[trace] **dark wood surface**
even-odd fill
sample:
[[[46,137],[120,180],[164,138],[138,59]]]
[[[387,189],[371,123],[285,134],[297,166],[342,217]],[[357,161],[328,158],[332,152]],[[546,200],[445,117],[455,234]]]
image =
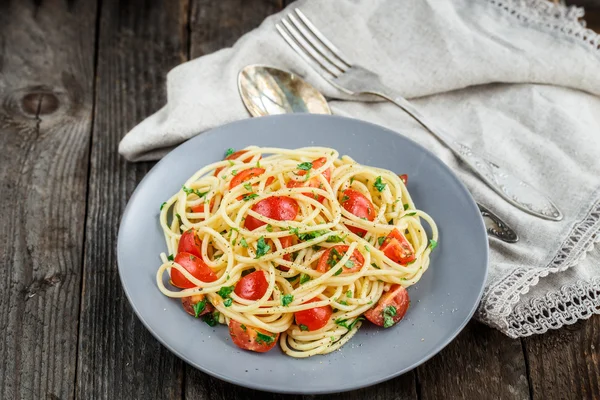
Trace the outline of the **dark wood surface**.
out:
[[[116,236],[122,212],[133,190],[154,163],[129,164],[116,154],[119,141],[130,128],[166,103],[164,82],[167,71],[182,62],[233,44],[241,35],[257,26],[265,17],[282,9],[289,1],[261,0],[87,0],[69,1],[16,0],[0,2],[0,167],[2,212],[0,216],[0,330],[0,399],[249,399],[298,399],[302,398],[361,399],[431,399],[450,398],[481,399],[600,399],[600,315],[542,336],[515,340],[474,321],[442,352],[412,372],[370,388],[326,396],[287,396],[256,391],[222,382],[185,364],[160,345],[136,318],[121,288],[116,265]],[[592,10],[592,20],[600,13]]]

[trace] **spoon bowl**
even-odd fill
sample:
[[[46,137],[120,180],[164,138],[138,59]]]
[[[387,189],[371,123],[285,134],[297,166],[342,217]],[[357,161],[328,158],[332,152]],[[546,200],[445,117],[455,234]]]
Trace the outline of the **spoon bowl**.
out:
[[[260,65],[248,65],[242,69],[238,75],[238,90],[245,106],[253,117],[279,114],[296,113],[331,114],[331,111],[325,98],[318,90],[295,74],[272,67]]]

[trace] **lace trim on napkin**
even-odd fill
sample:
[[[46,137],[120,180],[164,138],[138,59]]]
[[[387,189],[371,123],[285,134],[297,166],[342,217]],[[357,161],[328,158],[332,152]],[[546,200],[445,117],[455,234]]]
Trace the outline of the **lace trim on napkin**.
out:
[[[591,283],[581,282],[571,286],[564,286],[558,291],[550,292],[544,297],[532,299],[529,303],[514,306],[519,302],[521,295],[528,293],[531,287],[537,285],[539,279],[554,273],[563,271],[574,266],[586,256],[586,251],[592,250],[595,243],[600,242],[600,199],[592,207],[584,219],[576,224],[553,259],[546,267],[533,269],[518,268],[499,282],[489,286],[484,292],[482,302],[478,311],[478,319],[501,330],[513,338],[545,332],[549,329],[556,329],[566,324],[571,324],[582,318],[588,318],[594,313],[600,313],[600,279],[596,278]],[[497,318],[489,318],[492,314]]]
[[[576,6],[566,6],[546,0],[488,0],[488,2],[510,14],[522,22],[533,25],[548,31],[560,32],[565,35],[579,41],[595,50],[600,51],[600,34],[596,33],[590,29],[586,28],[585,21],[581,19],[584,15],[584,9]]]

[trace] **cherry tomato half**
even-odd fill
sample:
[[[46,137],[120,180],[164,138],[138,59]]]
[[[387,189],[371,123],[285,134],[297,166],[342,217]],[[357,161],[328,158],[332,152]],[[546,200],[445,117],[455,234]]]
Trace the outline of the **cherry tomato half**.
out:
[[[242,150],[235,152],[226,157],[225,156],[225,160],[230,160],[237,159],[244,154],[248,152],[247,150]],[[224,169],[224,167],[220,167],[215,170],[214,176],[218,176],[219,172]],[[252,160],[252,156],[250,156],[245,159],[242,160],[242,162],[246,163],[251,161]]]
[[[392,326],[401,320],[406,313],[410,304],[410,301],[408,293],[406,289],[400,285],[392,285],[390,289],[387,293],[384,293],[375,306],[365,312],[364,315],[367,319],[376,325],[387,328]]]
[[[238,172],[230,182],[229,188],[230,190],[237,186],[243,182],[247,181],[255,177],[262,175],[266,170],[262,168],[250,168],[245,170]]]
[[[179,252],[173,260],[189,272],[193,276],[203,282],[212,282],[218,279],[217,275],[203,262],[201,258],[186,252]],[[197,286],[188,280],[183,274],[176,269],[172,268],[171,271],[171,281],[174,286],[182,289],[193,288]]]
[[[317,266],[317,271],[325,273],[339,261],[349,249],[349,245],[336,245],[326,250],[319,259]],[[342,273],[353,273],[359,271],[364,264],[364,257],[356,248],[342,269]]]
[[[400,175],[399,176],[402,181],[403,181],[404,185],[407,185],[408,181],[408,175],[406,174],[402,174]]]
[[[283,196],[280,197],[276,196],[272,196],[264,199],[256,203],[252,208],[252,210],[263,216],[280,221],[294,220],[298,214],[299,206],[295,199]],[[245,227],[250,230],[254,230],[261,226],[267,224],[247,214],[245,221]]]
[[[360,218],[364,218],[370,221],[374,220],[376,216],[375,208],[371,201],[361,193],[352,189],[348,189],[343,192],[342,205],[348,212]],[[366,232],[365,230],[351,226],[347,226],[350,231],[362,237]]]
[[[261,270],[255,271],[241,278],[236,285],[234,291],[239,297],[249,300],[257,300],[263,297],[269,286],[265,272]]]
[[[305,310],[295,312],[295,317],[296,323],[302,330],[304,325],[308,331],[314,331],[319,329],[323,327],[327,324],[333,313],[331,306],[327,305],[328,306],[316,307]],[[308,302],[315,302],[320,300],[315,298]]]
[[[279,333],[275,334],[261,329],[245,325],[235,320],[231,319],[229,323],[229,331],[233,342],[240,348],[257,352],[266,352],[272,349],[276,344],[279,338]]]
[[[399,264],[405,265],[416,259],[413,247],[403,234],[395,227],[388,235],[382,244],[380,250],[391,260]]]
[[[201,257],[201,250],[202,242],[198,237],[194,228],[192,228],[182,233],[178,246],[177,254],[178,253],[184,252],[192,254],[197,257]]]
[[[302,187],[307,187],[322,188],[323,185],[317,176],[305,182],[291,180],[285,185],[289,188]],[[322,158],[317,159],[312,162],[312,168],[317,169],[321,167],[325,164],[327,160],[325,157],[320,157]],[[331,174],[331,168],[329,168],[323,172],[323,175],[328,182],[330,182]],[[324,201],[325,197],[318,194],[316,200],[321,203]],[[299,170],[296,175],[302,176],[306,175],[307,171],[303,170]],[[311,197],[314,195],[305,193],[306,196]]]
[[[199,204],[195,206],[191,207],[191,211],[195,213],[205,212],[205,203],[203,202]],[[212,198],[209,205],[209,209],[212,210],[216,199]],[[203,219],[205,218],[200,218]]]
[[[195,317],[200,317],[205,314],[212,313],[214,310],[214,308],[210,302],[206,301],[203,309],[199,311],[198,315],[196,316],[196,312],[194,308],[198,303],[202,302],[206,297],[202,294],[198,294],[200,295],[195,295],[181,298],[183,309],[189,314]]]

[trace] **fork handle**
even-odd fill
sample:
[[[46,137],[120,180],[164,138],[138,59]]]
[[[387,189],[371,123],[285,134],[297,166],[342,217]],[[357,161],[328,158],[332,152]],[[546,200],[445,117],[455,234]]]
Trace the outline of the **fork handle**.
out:
[[[418,109],[407,100],[398,94],[387,94],[392,91],[374,93],[391,101],[401,108],[427,129],[452,151],[457,157],[471,168],[480,178],[509,203],[530,214],[544,219],[558,221],[562,219],[563,215],[554,203],[547,197],[530,185],[512,174],[505,169],[481,155],[474,153],[471,148],[457,141],[443,130],[424,117]]]

